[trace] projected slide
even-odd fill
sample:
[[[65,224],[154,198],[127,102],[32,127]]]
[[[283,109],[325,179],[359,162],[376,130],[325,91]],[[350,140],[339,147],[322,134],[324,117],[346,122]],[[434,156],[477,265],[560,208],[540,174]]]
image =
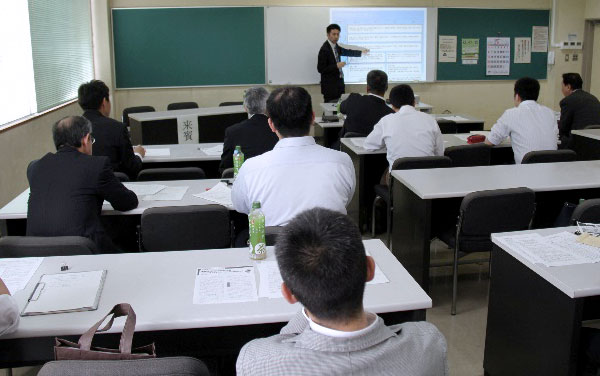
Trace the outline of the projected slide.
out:
[[[370,53],[361,57],[343,57],[347,63],[343,70],[345,83],[362,83],[366,81],[366,75],[370,70],[379,69],[387,72],[389,81],[426,81],[426,60],[427,8],[330,8],[330,22],[340,24],[341,32],[339,43],[349,46],[358,46],[370,49]]]

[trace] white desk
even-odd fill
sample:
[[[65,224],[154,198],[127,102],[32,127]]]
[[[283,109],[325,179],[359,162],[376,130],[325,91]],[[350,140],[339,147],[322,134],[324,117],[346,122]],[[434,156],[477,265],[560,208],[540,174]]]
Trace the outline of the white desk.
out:
[[[489,301],[484,360],[484,369],[491,375],[572,375],[576,374],[580,330],[582,321],[590,319],[598,319],[598,295],[600,295],[600,263],[550,267],[533,264],[521,256],[520,252],[508,246],[499,239],[502,234],[492,234],[492,240],[495,244],[492,257]],[[536,232],[543,236],[567,230],[572,232],[575,228],[554,228],[510,233],[512,235],[531,232]]]
[[[190,346],[202,346],[211,343],[217,348],[221,340],[236,342],[236,338],[221,338],[218,333],[227,333],[227,327],[237,327],[242,340],[236,343],[236,351],[250,338],[248,332],[260,336],[275,334],[262,332],[257,334],[251,330],[258,324],[278,323],[276,330],[300,309],[300,305],[290,305],[281,298],[276,299],[260,298],[257,302],[204,305],[193,305],[192,300],[196,268],[200,267],[256,265],[257,261],[249,260],[246,248],[196,251],[141,253],[83,256],[53,257],[46,258],[26,288],[14,295],[21,308],[25,303],[42,273],[58,273],[63,262],[70,266],[70,271],[79,271],[107,269],[107,275],[98,310],[94,311],[40,316],[23,317],[16,333],[3,337],[0,341],[0,363],[32,358],[36,361],[49,360],[53,357],[51,343],[54,336],[80,335],[110,310],[114,304],[126,302],[131,304],[137,314],[136,338],[144,338],[150,341],[157,340],[157,352],[162,356],[171,355],[165,342],[168,336],[175,343],[182,342],[193,334]],[[433,305],[431,300],[379,240],[367,240],[365,246],[390,282],[366,286],[364,302],[366,310],[380,314],[394,314],[403,321],[425,319],[425,310]],[[48,343],[39,354],[24,354],[35,350],[26,346],[35,343]],[[121,331],[123,323],[118,321],[110,332]],[[214,335],[203,339],[202,332],[189,329],[209,328],[204,337]],[[269,246],[268,260],[274,260],[274,250]]]
[[[578,160],[596,160],[600,159],[600,129],[584,129],[580,130],[572,130],[572,148],[577,154]]]
[[[323,111],[328,112],[337,112],[337,103],[320,103],[320,106]],[[420,102],[415,105],[416,109],[422,112],[431,113],[433,109],[433,106],[422,102]],[[391,103],[387,105],[391,107]]]
[[[124,212],[114,210],[110,204],[103,205],[101,215],[141,215],[146,209],[156,207],[179,206],[201,205],[216,204],[212,202],[193,196],[193,194],[201,193],[212,187],[218,183],[221,179],[204,179],[202,180],[162,181],[140,182],[126,183],[129,184],[137,184],[141,185],[154,184],[160,184],[168,186],[190,186],[181,201],[149,201],[139,200],[139,204],[137,208]],[[27,210],[29,194],[29,188],[28,188],[2,208],[0,210],[0,220],[27,219]]]
[[[438,169],[392,171],[393,183],[393,252],[408,269],[411,274],[427,292],[429,276],[429,259],[430,239],[436,235],[434,223],[441,224],[445,227],[455,223],[459,205],[463,197],[472,192],[486,190],[526,187],[536,191],[536,216],[534,220],[534,227],[551,227],[565,201],[576,202],[580,198],[600,197],[600,161],[583,161],[579,162],[547,163],[524,165],[508,165]]]
[[[202,148],[208,148],[224,144],[222,143],[203,143],[199,144],[179,144],[157,145],[152,145],[144,146],[147,150],[158,149],[170,149],[170,156],[145,156],[142,163],[157,163],[186,162],[209,161],[220,161],[222,155],[209,155],[202,151]]]
[[[189,109],[173,110],[151,112],[139,113],[129,113],[130,122],[132,120],[139,122],[157,120],[164,120],[177,118],[177,116],[192,115],[204,116],[215,115],[239,113],[244,113],[245,111],[242,105],[237,105],[233,106],[211,107]]]

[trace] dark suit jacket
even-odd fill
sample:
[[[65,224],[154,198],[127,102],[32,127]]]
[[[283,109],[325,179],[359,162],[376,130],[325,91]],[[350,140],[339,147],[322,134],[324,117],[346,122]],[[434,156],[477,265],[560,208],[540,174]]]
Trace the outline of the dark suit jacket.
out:
[[[337,62],[332,48],[328,41],[325,41],[319,50],[317,70],[321,75],[321,92],[326,100],[338,99],[344,91],[345,87],[343,78],[340,77],[340,72],[337,66]],[[338,56],[352,56],[359,57],[362,53],[361,51],[345,49],[336,44]]]
[[[223,150],[220,167],[221,172],[225,169],[233,167],[233,152],[236,146],[240,145],[246,159],[262,154],[273,149],[278,140],[277,135],[271,131],[268,124],[266,115],[260,114],[254,114],[251,118],[226,128]]]
[[[593,125],[600,124],[600,103],[595,96],[582,90],[577,90],[560,101],[561,113],[559,124],[559,133],[561,137],[561,147],[571,147],[571,130],[582,129],[589,125]]]
[[[105,232],[100,222],[100,216],[103,200],[109,201],[115,210],[126,211],[136,208],[139,202],[135,194],[129,190],[115,177],[108,158],[91,156],[81,153],[71,146],[61,147],[57,153],[49,153],[36,162],[31,163],[27,170],[27,175],[30,187],[30,194],[28,203],[27,236],[83,236],[95,241],[100,252],[110,252],[115,249]]]
[[[340,137],[349,132],[355,132],[367,135],[372,131],[375,124],[383,117],[394,112],[382,99],[372,95],[361,95],[353,92],[348,98],[341,103],[340,108],[341,113],[348,115],[340,132]]]
[[[114,171],[122,172],[128,175],[134,181],[142,167],[142,162],[140,158],[134,154],[128,132],[126,127],[123,123],[108,117],[102,115],[99,111],[93,110],[88,110],[84,112],[83,116],[92,122],[92,134],[96,141],[93,146],[93,156],[105,156],[109,158]]]

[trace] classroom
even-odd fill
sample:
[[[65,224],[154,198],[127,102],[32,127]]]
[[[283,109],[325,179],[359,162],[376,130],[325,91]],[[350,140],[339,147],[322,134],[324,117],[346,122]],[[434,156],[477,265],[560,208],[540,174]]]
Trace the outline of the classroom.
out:
[[[235,229],[255,207],[248,197],[268,195],[255,187],[247,167],[231,190],[220,165],[225,127],[248,119],[247,108],[240,105],[256,86],[271,92],[291,85],[306,89],[315,118],[308,134],[327,150],[345,155],[336,169],[337,189],[350,195],[342,209],[361,236],[368,258],[364,308],[390,325],[426,321],[444,345],[443,363],[433,342],[420,350],[430,373],[452,375],[592,375],[583,360],[594,356],[600,371],[600,348],[587,355],[585,326],[600,328],[598,310],[600,255],[587,255],[595,240],[574,240],[576,207],[600,198],[600,129],[578,130],[573,132],[574,152],[558,162],[522,164],[506,135],[491,144],[491,127],[516,106],[517,80],[527,76],[540,85],[536,103],[551,110],[554,126],[560,122],[565,73],[577,73],[583,80],[582,90],[600,98],[600,0],[379,0],[281,1],[226,0],[85,0],[75,6],[71,2],[30,0],[53,8],[48,17],[89,16],[89,21],[63,19],[90,34],[81,36],[87,52],[63,57],[66,64],[85,58],[82,79],[64,76],[51,79],[72,81],[70,98],[44,107],[39,101],[52,90],[52,81],[30,112],[5,120],[8,107],[0,106],[0,295],[14,256],[3,256],[1,238],[25,234],[30,196],[29,164],[56,150],[52,126],[64,117],[83,116],[76,88],[93,79],[103,81],[110,92],[107,117],[125,122],[124,109],[149,105],[157,110],[128,117],[130,144],[145,146],[142,171],[150,167],[203,168],[204,180],[139,179],[136,206],[102,207],[103,226],[126,231],[124,252],[82,256],[31,257],[32,273],[15,296],[21,316],[16,332],[3,335],[0,316],[0,375],[37,375],[45,361],[54,360],[54,337],[75,341],[114,307],[115,316],[138,317],[133,348],[155,342],[157,358],[185,356],[198,358],[207,365],[188,364],[190,374],[234,374],[239,371],[243,356],[251,365],[259,356],[246,349],[238,359],[239,348],[251,340],[277,334],[305,302],[289,290],[279,255],[269,246],[264,263],[248,259],[246,241],[252,242],[252,228],[241,234]],[[328,40],[327,25],[342,17],[344,8],[391,12],[395,9],[423,9],[427,22],[419,77],[399,81],[389,69],[389,89],[383,91],[390,112],[402,112],[390,95],[393,87],[408,83],[419,115],[426,114],[438,132],[442,148],[463,148],[474,135],[484,135],[487,163],[444,165],[391,169],[391,145],[368,146],[372,135],[340,136],[344,96],[336,107],[323,95],[317,70],[318,47]],[[94,310],[38,316],[33,309],[39,282],[70,269],[95,273],[99,286]],[[171,19],[159,33],[185,31],[187,35],[175,36],[189,46],[190,61],[195,63],[214,51],[232,49],[230,61],[211,60],[211,74],[192,63],[177,64],[164,55],[168,38],[156,40],[148,67],[135,66],[136,37],[159,30],[149,26],[154,16]],[[501,223],[504,211],[516,222],[523,214],[521,229],[499,225],[488,238],[456,243],[462,227],[454,227],[465,197],[477,191],[511,189],[509,201],[480,206],[489,213],[473,220],[472,229],[487,228],[485,223]],[[143,211],[199,206],[198,197],[223,206],[210,219],[194,224],[169,224],[168,216],[153,218],[156,232],[143,241],[149,246],[142,251]],[[152,252],[150,242],[169,243],[169,234],[188,229],[191,234],[209,227],[215,239],[205,250]],[[486,73],[486,38],[507,39],[514,49],[508,54],[510,73]],[[377,46],[345,60],[349,66],[339,76],[346,81],[345,92],[367,95],[367,69],[355,74],[351,63],[378,58]],[[223,283],[210,275],[219,267],[224,274],[237,272],[238,298],[215,298],[198,292],[202,283]],[[204,121],[212,130],[189,144],[174,130],[186,120]],[[303,176],[275,166],[290,186],[333,174],[323,168]],[[0,67],[16,46],[8,41],[12,30],[2,25]],[[341,23],[340,42],[356,50],[362,47],[359,32],[351,41],[345,18]],[[305,368],[279,369],[280,374],[331,374],[331,368]],[[122,319],[98,343],[114,349],[122,327]],[[166,187],[180,196],[179,201],[142,200]],[[169,116],[168,103],[195,102],[199,108]],[[280,227],[281,210],[273,211],[263,204],[267,227]],[[47,369],[42,375],[83,373],[87,366]],[[210,27],[212,32],[221,27],[228,30],[209,34],[233,44],[225,47],[201,35]],[[289,249],[287,230],[266,233],[268,247],[278,235]],[[517,41],[529,44],[526,61],[516,62]],[[545,31],[546,50],[535,48],[535,28]],[[465,43],[479,37],[477,56],[466,56]],[[203,16],[207,25],[184,24],[193,11]],[[9,6],[0,4],[0,24],[9,24]],[[334,212],[337,197],[314,198]],[[284,283],[283,291],[262,281],[275,275]],[[44,73],[35,53],[31,58],[37,81]],[[135,374],[116,367],[90,374]],[[167,144],[180,144],[168,151],[175,165],[161,159]],[[187,160],[188,149],[202,150],[204,158]],[[30,22],[40,24],[44,7],[39,5]],[[429,374],[409,363],[404,374]],[[221,10],[235,12],[240,24],[232,24]],[[31,44],[43,39],[43,31],[31,30]],[[165,133],[151,133],[148,126],[154,120]],[[139,293],[146,285],[157,289],[157,296]],[[168,374],[172,371],[149,367],[147,374]],[[468,251],[471,245],[485,244],[487,252]],[[338,159],[320,150],[316,160]],[[315,364],[327,364],[335,358],[315,357]],[[388,374],[373,366],[363,374]],[[535,256],[529,248],[554,250]],[[13,103],[9,92],[2,93],[4,103]],[[332,114],[341,120],[328,122],[322,119]],[[439,360],[446,368],[432,371]],[[279,194],[281,202],[293,195]],[[245,45],[259,46],[248,53]],[[441,58],[442,51],[455,55]],[[5,71],[0,82],[11,76]]]

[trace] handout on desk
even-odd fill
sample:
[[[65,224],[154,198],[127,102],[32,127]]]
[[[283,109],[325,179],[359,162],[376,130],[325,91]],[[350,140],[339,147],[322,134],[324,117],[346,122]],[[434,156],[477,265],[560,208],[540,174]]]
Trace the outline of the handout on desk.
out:
[[[223,151],[223,144],[221,144],[211,147],[204,147],[200,148],[202,152],[209,156],[218,156],[222,155]]]
[[[207,304],[230,303],[249,302],[258,300],[256,285],[255,275],[253,266],[242,266],[240,267],[226,267],[198,268],[196,274],[193,299],[193,304]]]
[[[207,191],[198,194],[194,194],[195,197],[201,198],[231,208],[233,207],[233,203],[231,197],[231,188],[229,188],[225,182],[219,182],[213,187]]]
[[[170,156],[170,149],[168,148],[146,148],[145,156],[148,157],[166,157]]]
[[[6,285],[9,291],[12,295],[21,290],[24,289],[43,261],[44,257],[32,257],[26,258],[20,258],[0,259],[0,276]]]
[[[127,188],[132,191],[138,196],[152,195],[158,193],[168,186],[157,184],[148,184],[130,183],[126,182],[122,184]]]
[[[166,187],[158,192],[154,194],[144,196],[143,199],[145,201],[181,201],[183,198],[189,187],[187,186],[172,186],[170,187]]]

